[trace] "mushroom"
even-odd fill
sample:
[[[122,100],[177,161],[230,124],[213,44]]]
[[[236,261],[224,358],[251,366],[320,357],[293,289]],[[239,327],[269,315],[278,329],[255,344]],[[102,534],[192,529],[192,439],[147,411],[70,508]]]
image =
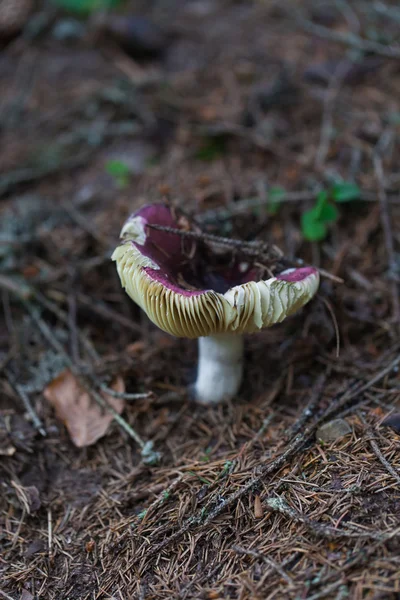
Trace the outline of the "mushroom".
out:
[[[256,332],[280,322],[304,306],[316,293],[319,283],[319,272],[313,267],[288,269],[276,276],[262,280],[263,271],[240,252],[234,254],[212,250],[201,241],[151,227],[153,225],[176,229],[178,225],[169,207],[163,204],[146,205],[128,218],[121,231],[121,244],[115,249],[112,258],[116,263],[121,282],[127,293],[159,328],[177,337],[199,338],[199,353],[197,379],[194,385],[194,394],[197,401],[204,404],[214,404],[233,397],[238,391],[242,380],[243,368],[243,334]]]

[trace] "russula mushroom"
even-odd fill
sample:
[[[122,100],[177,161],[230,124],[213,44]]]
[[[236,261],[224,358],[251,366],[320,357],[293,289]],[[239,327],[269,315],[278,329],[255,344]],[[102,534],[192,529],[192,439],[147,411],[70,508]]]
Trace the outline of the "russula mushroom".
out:
[[[319,283],[319,273],[315,268],[307,267],[287,270],[276,276],[263,280],[263,271],[240,252],[232,253],[213,251],[201,241],[150,227],[154,225],[174,228],[178,226],[168,206],[161,204],[147,205],[128,218],[121,231],[121,244],[115,249],[112,258],[116,263],[121,282],[127,293],[159,328],[175,336],[199,339],[199,351],[198,370],[194,391],[197,401],[206,404],[218,403],[235,395],[241,385],[243,369],[243,333],[253,333],[282,321],[305,305],[316,293]]]

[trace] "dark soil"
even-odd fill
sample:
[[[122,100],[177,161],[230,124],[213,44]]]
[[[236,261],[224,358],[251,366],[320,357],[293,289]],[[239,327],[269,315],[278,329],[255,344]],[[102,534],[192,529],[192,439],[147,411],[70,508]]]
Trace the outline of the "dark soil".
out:
[[[55,4],[37,2],[19,34],[0,30],[0,196],[1,378],[0,417],[0,598],[29,600],[150,599],[394,599],[400,596],[400,440],[392,415],[400,412],[400,153],[400,13],[396,2],[283,2],[216,0],[127,2],[100,26],[100,14],[83,21],[54,9]],[[146,202],[170,202],[205,232],[249,241],[256,239],[277,245],[289,260],[297,257],[326,271],[316,298],[295,317],[246,340],[246,374],[240,393],[231,403],[209,409],[195,405],[186,391],[195,374],[196,341],[174,338],[158,330],[123,292],[110,257],[126,215]],[[143,397],[126,401],[122,423],[114,422],[95,445],[77,449],[42,393],[67,366],[95,394],[117,376],[124,378],[126,391]],[[317,194],[341,180],[359,185],[359,198],[338,204],[339,216],[319,243],[304,240],[300,216],[314,204]],[[345,437],[322,443],[319,428],[335,418],[345,419],[352,429]],[[161,456],[157,464],[150,464],[132,436],[132,429]],[[287,192],[273,206],[267,192],[278,185]],[[391,428],[383,422],[391,414]]]

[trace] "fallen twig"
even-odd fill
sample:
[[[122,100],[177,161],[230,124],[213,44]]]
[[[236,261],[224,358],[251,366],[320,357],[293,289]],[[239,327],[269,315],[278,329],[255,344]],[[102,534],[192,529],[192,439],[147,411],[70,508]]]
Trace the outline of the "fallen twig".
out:
[[[400,325],[400,310],[399,287],[400,283],[396,277],[397,265],[394,249],[392,230],[388,207],[387,198],[384,185],[384,174],[382,161],[378,153],[374,153],[373,158],[374,169],[378,184],[378,192],[381,210],[381,220],[388,260],[389,271],[389,275],[391,279],[391,284],[393,311],[393,321]]]
[[[396,59],[400,58],[400,47],[386,45],[370,40],[366,40],[351,32],[336,31],[322,25],[315,23],[304,17],[300,10],[296,7],[295,12],[296,21],[303,30],[322,38],[354,48],[368,53],[372,53],[387,57]]]

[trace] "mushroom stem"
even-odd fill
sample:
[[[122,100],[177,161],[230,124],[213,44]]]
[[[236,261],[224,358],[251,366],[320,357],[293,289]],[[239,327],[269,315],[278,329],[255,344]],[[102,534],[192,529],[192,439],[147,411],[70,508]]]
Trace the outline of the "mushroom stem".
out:
[[[195,392],[196,400],[203,404],[214,404],[232,398],[238,391],[242,380],[243,368],[243,336],[239,334],[219,334],[212,336],[199,338],[199,355],[197,379],[195,385]]]

